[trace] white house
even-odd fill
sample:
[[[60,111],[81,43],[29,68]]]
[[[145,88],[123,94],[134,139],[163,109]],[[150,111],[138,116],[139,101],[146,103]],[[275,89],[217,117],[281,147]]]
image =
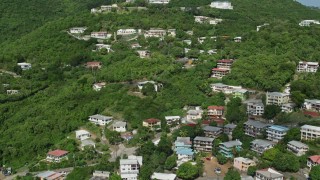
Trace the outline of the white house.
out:
[[[58,163],[62,161],[63,160],[67,160],[68,158],[68,156],[67,156],[69,152],[67,151],[62,150],[58,149],[57,150],[51,151],[47,153],[46,161],[47,160],[49,162],[54,162]]]
[[[134,29],[120,29],[118,30],[117,31],[117,35],[128,35],[135,34],[138,32]]]
[[[200,108],[195,108],[197,109],[192,109],[187,111],[187,120],[193,120],[200,119],[202,118],[203,110]]]
[[[105,31],[100,31],[102,32],[91,32],[91,38],[102,39],[107,39],[111,37],[111,34],[109,34]]]
[[[210,5],[211,8],[224,9],[233,9],[233,7],[231,3],[232,2],[224,1],[213,1]]]
[[[267,169],[263,169],[256,171],[256,173],[255,180],[282,180],[284,179],[284,175],[275,170],[271,168],[265,168]]]
[[[162,86],[162,84],[161,83],[157,83],[154,81],[140,81],[142,82],[138,82],[138,89],[141,91],[145,85],[149,83],[154,85],[154,89],[157,93],[159,91]]]
[[[308,145],[305,144],[299,141],[291,140],[293,141],[288,142],[287,146],[287,150],[292,152],[298,156],[301,156],[305,154],[309,149]]]
[[[147,1],[151,4],[167,4],[171,1],[169,0],[149,0]]]
[[[6,93],[7,91],[7,95],[12,95],[20,93],[19,92],[19,90],[7,90]]]
[[[181,117],[179,116],[165,116],[165,119],[168,125],[179,124],[180,122]]]
[[[84,147],[90,146],[94,148],[96,147],[95,144],[95,142],[93,140],[89,139],[84,139],[86,140],[82,140],[81,143],[81,149],[83,150],[86,148]]]
[[[311,99],[313,100],[309,99],[305,99],[304,103],[303,105],[304,109],[314,111],[318,111],[319,113],[320,109],[320,100],[316,99]]]
[[[284,103],[286,104],[282,104],[281,107],[281,111],[287,113],[293,112],[295,105],[294,103]]]
[[[300,130],[301,134],[301,139],[308,140],[313,140],[319,138],[320,138],[320,127],[316,126],[308,125],[303,125]]]
[[[150,51],[146,50],[137,50],[136,52],[138,53],[140,58],[149,58],[150,56]]]
[[[110,172],[106,171],[96,171],[98,170],[94,171],[92,175],[93,177],[94,178],[104,179],[102,178],[107,179],[108,179],[110,175]]]
[[[315,24],[319,25],[320,23],[319,21],[315,20],[302,20],[299,24],[299,26],[310,26],[311,24]]]
[[[77,130],[76,133],[76,138],[82,141],[82,140],[89,139],[91,136],[90,132],[89,132],[85,130]]]
[[[106,83],[104,82],[98,82],[100,83],[95,83],[93,84],[93,88],[95,91],[99,91],[106,86]]]
[[[87,28],[88,27],[72,27],[74,28],[70,28],[69,31],[71,34],[80,34],[84,33]]]
[[[113,119],[113,117],[101,115],[100,114],[96,114],[96,115],[89,116],[89,121],[95,124],[101,125],[103,126],[110,123]]]
[[[113,130],[119,132],[125,132],[126,130],[127,123],[122,121],[115,121],[112,126]]]
[[[18,67],[19,65],[22,70],[27,70],[31,69],[32,65],[29,63],[21,62],[23,63],[17,63]]]
[[[99,51],[103,49],[106,49],[108,53],[112,52],[114,50],[111,49],[111,45],[107,44],[96,44],[95,47],[96,45],[96,50],[92,50],[95,51]]]
[[[158,37],[162,38],[163,37],[167,34],[166,30],[159,28],[151,28],[151,29],[145,32],[144,35],[145,38],[154,37]]]
[[[137,180],[138,178],[139,171],[141,166],[142,166],[142,162],[143,158],[142,156],[137,156],[132,155],[128,156],[128,159],[120,159],[120,174],[122,179],[131,180]]]
[[[312,62],[300,61],[297,67],[297,72],[302,72],[313,73],[317,72],[317,71],[319,67],[319,63],[317,62]]]
[[[151,177],[152,180],[176,180],[176,174],[168,173],[158,173],[154,172]]]

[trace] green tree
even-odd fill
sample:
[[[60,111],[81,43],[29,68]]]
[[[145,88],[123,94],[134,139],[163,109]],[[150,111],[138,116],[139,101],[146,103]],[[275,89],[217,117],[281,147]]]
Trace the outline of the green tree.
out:
[[[291,97],[292,101],[296,104],[297,107],[301,107],[303,105],[305,98],[306,100],[306,95],[305,95],[299,91],[294,91],[292,92],[291,93]]]
[[[190,163],[191,162],[187,162],[182,164],[181,164],[178,169],[177,174],[178,177],[183,179],[186,180],[192,180],[198,177],[199,175],[198,168]]]
[[[292,154],[282,153],[278,153],[273,161],[273,167],[278,170],[282,171],[297,172],[299,170],[300,166],[299,160],[296,156]]]
[[[278,153],[279,155],[280,151],[280,150],[276,148],[273,148],[269,149],[262,154],[262,158],[263,158],[270,161],[274,161]]]
[[[171,138],[168,138],[166,134],[164,135],[162,135],[160,139],[159,143],[157,147],[158,152],[162,152],[166,153],[167,156],[171,154],[172,154],[172,145],[170,139]]]
[[[279,106],[273,105],[269,105],[265,106],[264,114],[261,116],[266,119],[271,119],[275,117],[275,116],[281,112],[281,108]]]
[[[121,176],[117,174],[113,173],[110,177],[109,180],[121,180]]]
[[[239,172],[233,169],[229,169],[224,178],[224,180],[241,180],[241,177]]]
[[[143,95],[150,96],[154,96],[156,94],[154,84],[150,83],[148,83],[143,86],[142,91]]]
[[[289,129],[283,139],[284,144],[285,143],[289,143],[288,142],[293,140],[300,141],[301,137],[300,128],[292,128],[290,129]]]
[[[310,173],[309,174],[310,178],[313,180],[320,180],[320,166],[313,166],[311,169]]]
[[[166,160],[165,163],[164,168],[168,170],[172,170],[173,168],[177,166],[176,159],[177,161],[177,159],[176,155],[171,155],[173,156],[169,156]]]
[[[216,155],[219,164],[222,165],[226,164],[228,160],[226,157],[219,153],[217,156]]]
[[[257,167],[255,166],[249,166],[247,171],[247,175],[252,176],[252,177],[255,176],[255,172],[257,171]]]

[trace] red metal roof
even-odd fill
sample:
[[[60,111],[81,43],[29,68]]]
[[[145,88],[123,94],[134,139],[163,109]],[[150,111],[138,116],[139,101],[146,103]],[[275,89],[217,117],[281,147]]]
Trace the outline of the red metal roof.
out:
[[[92,62],[87,62],[86,65],[89,66],[97,66],[101,65],[101,62],[94,61]]]
[[[228,69],[214,68],[211,70],[216,71],[224,71],[222,72],[226,71],[230,71]]]
[[[234,61],[231,59],[221,59],[223,60],[218,60],[218,62],[227,63],[232,63]]]
[[[68,151],[65,151],[63,150],[58,149],[53,151],[48,152],[48,155],[57,156],[55,157],[60,157],[65,155],[68,154]]]
[[[222,106],[208,106],[208,110],[224,110],[224,107]]]
[[[310,156],[309,159],[314,163],[320,164],[320,155],[313,155],[315,156]]]
[[[159,119],[151,118],[149,119],[144,120],[144,122],[151,123],[156,123],[161,121]]]
[[[303,113],[306,115],[308,115],[312,117],[319,117],[320,115],[318,112],[304,111]]]

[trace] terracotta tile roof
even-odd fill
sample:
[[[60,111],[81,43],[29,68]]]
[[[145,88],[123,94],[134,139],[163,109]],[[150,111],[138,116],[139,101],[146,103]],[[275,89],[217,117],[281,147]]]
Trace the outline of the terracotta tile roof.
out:
[[[218,60],[218,62],[227,63],[232,63],[234,61],[231,59],[221,59],[223,60]]]
[[[216,71],[224,71],[222,72],[226,71],[230,71],[228,69],[214,68],[211,70]]]
[[[314,163],[320,164],[320,155],[313,155],[315,156],[310,156],[309,159]]]
[[[208,106],[208,110],[224,110],[224,106]]]
[[[65,150],[56,149],[58,150],[51,151],[46,154],[54,156],[58,157],[68,154],[68,151],[63,151]]]
[[[87,62],[86,65],[89,66],[100,66],[101,64],[101,62],[94,61],[92,62]]]
[[[151,123],[156,123],[161,121],[159,119],[151,118],[149,119],[144,120],[144,122]]]
[[[319,117],[320,115],[318,112],[304,111],[303,113],[306,115],[308,115],[312,117]]]

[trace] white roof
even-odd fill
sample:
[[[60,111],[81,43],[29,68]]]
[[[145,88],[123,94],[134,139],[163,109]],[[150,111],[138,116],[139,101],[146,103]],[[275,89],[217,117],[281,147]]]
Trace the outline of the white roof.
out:
[[[88,131],[84,130],[77,130],[76,133],[76,137],[83,135],[89,134],[90,136],[90,133]]]
[[[237,158],[234,158],[234,160],[241,161],[241,162],[250,163],[254,162],[254,161],[248,158],[239,157],[235,157]]]
[[[127,123],[122,121],[117,121],[113,123],[113,126],[116,127],[125,127]]]
[[[176,174],[166,173],[157,173],[155,171],[151,177],[151,179],[164,180],[175,180],[176,176]]]
[[[180,116],[165,116],[166,121],[167,120],[174,119],[180,119]]]
[[[135,173],[121,173],[121,177],[122,179],[126,179],[129,178],[127,179],[135,178],[139,175]]]
[[[128,159],[120,159],[120,165],[133,164],[137,164],[142,165],[143,157],[141,156],[130,155],[129,154]]]
[[[316,126],[308,125],[304,125],[300,127],[302,128],[300,129],[307,129],[319,131],[320,129],[320,127]]]
[[[98,114],[90,116],[90,118],[93,118],[101,120],[112,120],[112,117],[108,116],[100,115],[101,114]]]

